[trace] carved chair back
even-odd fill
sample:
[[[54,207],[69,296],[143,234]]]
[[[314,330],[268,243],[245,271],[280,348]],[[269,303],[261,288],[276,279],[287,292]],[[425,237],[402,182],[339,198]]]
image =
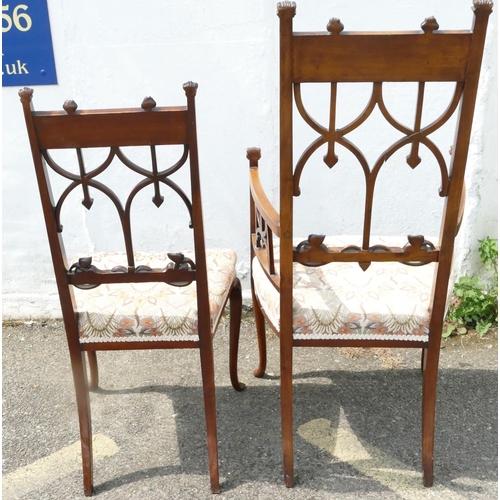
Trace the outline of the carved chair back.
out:
[[[73,315],[74,298],[71,285],[81,288],[90,288],[107,283],[164,282],[180,286],[196,281],[200,321],[210,322],[206,273],[205,252],[199,174],[195,112],[195,99],[197,84],[190,82],[184,85],[187,97],[187,107],[158,107],[152,98],[145,98],[140,108],[113,110],[78,110],[75,101],[65,101],[62,111],[39,112],[33,110],[31,89],[23,89],[20,93],[28,129],[56,277],[64,315]],[[184,206],[194,242],[195,262],[178,252],[168,253],[171,260],[161,269],[135,264],[136,252],[144,249],[134,247],[132,214],[141,198],[142,190],[151,191],[153,204],[160,207],[164,201],[162,191],[169,190],[179,196]],[[124,250],[124,263],[108,270],[98,269],[90,257],[82,257],[72,265],[65,252],[61,215],[64,204],[73,192],[78,191],[82,194],[82,205],[89,211],[97,204],[91,196],[91,188],[108,199],[116,212],[115,220],[121,234],[116,244]],[[118,179],[128,173],[127,170],[139,175],[139,179],[124,197],[107,185],[106,174]],[[159,157],[158,147],[180,145],[182,149],[181,158],[167,169]],[[57,163],[50,153],[61,149],[74,151],[78,166],[77,172]],[[124,149],[129,146],[142,147],[148,151],[149,161],[144,165],[138,165],[128,157]],[[108,151],[102,163],[89,169],[86,164],[86,154],[95,148],[104,148]],[[182,168],[189,170],[191,192],[186,193],[171,177]],[[55,173],[67,183],[57,198],[52,194],[51,177]],[[210,332],[210,325],[206,328],[200,327],[199,332]],[[140,220],[141,226],[146,226],[152,221]]]
[[[292,262],[298,262],[311,267],[331,262],[358,262],[362,269],[367,269],[371,262],[395,261],[412,265],[421,265],[431,262],[438,263],[436,281],[438,288],[433,305],[432,329],[439,336],[445,308],[446,291],[452,262],[454,240],[463,208],[464,176],[488,16],[491,11],[491,2],[477,1],[474,8],[474,23],[471,31],[439,31],[439,25],[433,17],[426,19],[420,32],[347,32],[338,18],[331,19],[324,33],[293,32],[292,25],[295,9],[294,2],[283,2],[277,6],[280,23],[280,289],[282,304],[292,299]],[[356,158],[364,180],[364,204],[361,243],[326,248],[323,235],[314,235],[297,245],[294,241],[294,198],[300,195],[301,176],[314,152],[325,143],[328,149],[322,161],[333,171],[339,161],[337,150],[341,146],[343,157],[346,150]],[[441,182],[439,196],[445,199],[439,240],[430,242],[422,234],[409,235],[407,245],[395,247],[371,243],[373,210],[376,197],[376,183],[388,160],[405,147],[408,151],[406,161],[410,169],[417,169],[421,160],[418,152],[425,147],[435,159]],[[399,135],[396,141],[378,152],[378,158],[371,166],[362,151],[349,135],[364,123],[376,108]],[[371,97],[363,111],[351,122],[341,128],[336,122],[337,92],[341,83],[371,83]],[[388,110],[384,99],[387,82],[416,82],[416,104],[413,124],[401,124]],[[329,122],[327,127],[320,125],[307,111],[301,95],[301,85],[314,82],[330,85]],[[422,120],[427,85],[432,82],[451,82],[455,85],[451,100],[438,118],[426,125]],[[294,103],[302,119],[318,135],[294,163],[294,140],[293,109]],[[455,114],[457,118],[455,137],[449,165],[445,159],[448,154],[439,149],[431,136]],[[263,223],[269,233],[261,238],[272,245],[272,227]],[[256,231],[264,235],[261,227],[257,216]]]
[[[93,492],[92,443],[89,391],[98,387],[97,350],[199,348],[200,353],[211,487],[213,493],[219,492],[218,446],[216,423],[215,389],[212,339],[228,299],[230,304],[230,376],[236,390],[246,387],[238,382],[236,371],[237,345],[241,315],[241,287],[235,271],[236,255],[231,249],[205,250],[199,174],[195,106],[196,84],[189,82],[183,86],[187,97],[187,107],[158,107],[152,98],[144,99],[141,108],[79,111],[75,102],[66,100],[63,111],[39,112],[33,110],[31,89],[25,88],[20,91],[42,204],[69,347],[79,416],[82,453],[84,491],[87,496]],[[82,195],[84,208],[93,212],[99,205],[105,218],[111,206],[118,231],[106,238],[111,247],[71,261],[66,255],[63,239],[63,211],[77,192]],[[183,208],[190,242],[186,254],[167,250],[179,248],[178,228],[167,247],[157,244],[162,235],[181,214],[169,210],[167,222],[156,216],[154,222],[141,212],[137,221],[136,207],[148,194],[155,207],[162,206],[170,192]],[[147,233],[157,245],[154,251],[136,238],[136,225],[151,227]],[[61,150],[73,150],[77,162],[70,166],[60,161]],[[181,151],[180,158],[172,164],[163,150],[172,146]],[[107,152],[94,167],[97,147]],[[185,192],[176,177],[186,171],[180,181],[190,180]],[[108,225],[100,224],[100,232],[113,230]],[[86,358],[90,367],[91,380],[87,377]],[[73,241],[76,234],[68,223]],[[54,194],[53,187],[59,188],[59,194]]]
[[[423,394],[422,415],[422,456],[425,486],[432,486],[435,407],[440,343],[455,239],[464,204],[464,176],[488,19],[493,3],[489,0],[473,0],[474,22],[471,30],[441,32],[435,18],[426,18],[419,32],[347,32],[339,19],[331,19],[325,32],[294,32],[291,25],[296,11],[295,1],[278,3],[280,38],[280,84],[279,211],[274,208],[259,179],[260,148],[251,148],[246,152],[250,163],[250,194],[252,266],[252,292],[259,349],[259,366],[253,374],[263,376],[267,364],[265,319],[280,338],[280,382],[284,479],[287,486],[294,485],[293,442],[293,347],[405,347],[422,349]],[[380,233],[386,243],[377,242],[373,215],[381,182],[392,160],[400,171],[419,171],[424,163],[424,150],[441,183],[436,200],[442,207],[439,235],[435,238],[414,232],[407,236],[408,243],[393,244]],[[297,200],[306,175],[316,179],[320,167],[329,174],[343,168],[352,184],[362,184],[361,236],[355,240],[338,230],[336,239],[327,239],[324,234],[294,235]],[[357,116],[343,124],[338,115],[340,87],[349,84],[371,86],[367,105]],[[398,136],[385,147],[377,129],[372,145],[381,146],[372,164],[357,143],[362,130],[376,112]],[[387,95],[392,85],[411,85],[415,90],[414,119],[401,124],[387,104]],[[326,126],[319,123],[303,97],[303,87],[311,83],[329,86],[327,106],[329,114]],[[440,115],[430,121],[424,115],[429,87],[436,84],[453,86],[451,99]],[[450,144],[443,153],[432,134],[442,130],[454,115],[457,122],[449,163],[445,159]],[[294,158],[304,134],[294,119],[299,117],[312,131],[315,140]],[[318,179],[309,186],[313,199],[325,190]],[[324,145],[323,164],[311,166],[314,155]],[[413,212],[421,211],[419,198],[408,192]],[[340,215],[355,212],[350,202],[338,207]],[[305,220],[312,229],[318,224],[317,212]],[[333,216],[338,215],[326,202],[325,212]],[[346,156],[351,161],[346,169]]]

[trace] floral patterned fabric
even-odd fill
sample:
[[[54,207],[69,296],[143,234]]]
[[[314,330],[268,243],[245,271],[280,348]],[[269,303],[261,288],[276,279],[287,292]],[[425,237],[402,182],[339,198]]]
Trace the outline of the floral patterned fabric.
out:
[[[294,262],[293,295],[293,339],[363,339],[428,341],[431,293],[436,263],[413,267],[394,262],[380,263],[374,262],[364,272],[357,263],[333,263],[313,269]],[[279,330],[280,314],[279,293],[266,277],[258,261],[254,258],[252,266],[255,291],[266,314],[275,328]],[[342,237],[325,239],[326,246],[345,246],[349,244],[361,244],[357,238]],[[378,238],[376,242],[389,246],[402,246],[405,242],[400,239],[388,238]]]
[[[104,284],[90,290],[74,288],[78,314],[80,338],[81,343],[112,341],[122,342],[133,341],[186,340],[198,341],[196,282],[184,287],[177,287],[162,283]],[[235,276],[236,253],[228,249],[216,249],[206,251],[210,311],[213,324],[224,304]],[[102,253],[100,254],[89,254],[92,258],[92,264],[103,270],[126,264],[125,254],[116,253]],[[136,266],[145,265],[154,268],[163,268],[171,261],[166,253],[135,253]],[[184,255],[194,261],[194,253],[185,251]],[[75,257],[75,262],[82,256]]]

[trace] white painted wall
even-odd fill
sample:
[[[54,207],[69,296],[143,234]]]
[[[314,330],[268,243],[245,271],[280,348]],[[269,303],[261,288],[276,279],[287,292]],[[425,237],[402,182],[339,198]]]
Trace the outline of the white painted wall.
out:
[[[278,119],[278,22],[274,0],[222,0],[208,4],[192,0],[178,1],[153,0],[141,5],[123,0],[72,2],[48,0],[59,85],[35,87],[34,103],[36,109],[58,109],[66,99],[74,99],[81,108],[139,106],[144,95],[152,95],[159,105],[184,104],[183,82],[190,80],[200,83],[197,98],[198,127],[207,245],[212,246],[232,246],[239,255],[239,268],[247,295],[249,262],[247,146],[262,147],[261,175],[271,198],[277,201]],[[25,318],[58,317],[60,312],[26,133],[16,87],[3,87],[3,318]],[[469,202],[460,236],[456,262],[459,271],[474,270],[478,264],[475,251],[477,238],[497,237],[497,12],[491,18],[468,167]],[[329,17],[339,17],[348,30],[416,30],[425,17],[435,15],[442,29],[469,29],[472,19],[471,0],[435,0],[405,1],[298,0],[295,30],[324,30]],[[396,203],[389,198],[380,205],[379,230],[405,230],[408,222]],[[322,212],[326,223],[336,221],[334,228],[349,232],[357,227],[354,221],[355,209],[337,218],[320,203],[317,214],[319,227]],[[105,234],[89,233],[72,241],[96,248]],[[393,103],[395,115],[406,116],[404,94]],[[356,194],[356,188],[348,186],[340,191],[338,201],[347,201]],[[380,138],[376,135],[367,145],[368,153],[378,145]],[[316,92],[311,92],[311,109],[316,109]],[[416,187],[423,188],[423,168]],[[429,232],[437,216],[433,214],[429,223]],[[427,193],[419,197],[424,205]],[[439,90],[434,98],[441,103]],[[319,231],[309,227],[306,233]]]

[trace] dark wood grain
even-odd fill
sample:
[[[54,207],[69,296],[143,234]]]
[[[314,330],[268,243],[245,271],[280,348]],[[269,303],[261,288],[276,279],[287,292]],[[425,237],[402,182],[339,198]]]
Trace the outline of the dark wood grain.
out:
[[[453,33],[436,33],[428,35],[421,33],[412,34],[343,32],[339,35],[298,33],[293,40],[293,82],[363,82],[386,81],[404,82],[423,81],[464,81],[471,40],[471,32]],[[328,60],[335,61],[335,64],[327,63]]]
[[[78,111],[74,114],[68,115],[63,112],[52,113],[46,112],[36,112],[32,118],[39,137],[40,149],[80,148],[115,146],[140,146],[146,144],[166,145],[177,144],[185,144],[187,140],[187,108],[177,107],[175,108],[158,108],[149,113],[139,109],[133,109],[121,111],[111,110],[87,111],[89,112]]]
[[[84,490],[85,496],[93,493],[92,435],[89,391],[97,388],[99,381],[96,351],[134,349],[175,349],[196,348],[200,350],[211,489],[213,493],[220,492],[212,337],[219,322],[226,300],[230,301],[230,335],[231,339],[230,374],[235,389],[242,390],[245,386],[237,379],[237,352],[242,305],[240,284],[237,277],[228,289],[220,311],[212,326],[209,299],[197,141],[195,100],[198,85],[190,81],[183,86],[187,99],[186,107],[157,107],[151,96],[144,99],[139,109],[80,110],[72,99],[65,102],[62,111],[35,112],[32,103],[33,90],[25,88],[20,93],[36,173],[69,348],[77,402],[81,440]],[[187,286],[194,281],[196,285],[198,334],[191,340],[175,340],[115,342],[111,339],[97,342],[80,343],[78,317],[73,288],[91,288],[106,284],[162,282],[179,287]],[[194,247],[195,261],[178,252],[168,253],[171,262],[163,269],[154,269],[134,263],[136,250],[131,228],[131,207],[139,198],[138,193],[149,187],[154,194],[150,201],[158,208],[164,203],[163,190],[169,189],[179,196],[189,217]],[[110,201],[109,205],[118,215],[116,219],[124,239],[116,244],[126,246],[125,263],[110,270],[100,269],[89,258],[82,258],[70,266],[64,248],[64,229],[60,220],[61,211],[76,189],[83,195],[82,203],[87,210],[94,210],[92,191],[97,190]],[[124,202],[107,184],[102,176],[114,160],[122,169],[115,176],[131,170],[141,178],[130,190]],[[177,162],[165,170],[159,170],[156,147],[161,145],[184,145],[183,152]],[[50,150],[75,148],[78,161],[78,174],[53,160]],[[121,146],[142,146],[150,156],[151,166],[147,168],[137,165],[124,154]],[[89,170],[84,161],[84,150],[97,147],[108,148],[109,152],[102,164]],[[188,171],[191,180],[189,193],[184,192],[171,177],[181,168]],[[57,199],[52,193],[49,171],[68,183]],[[85,351],[87,353],[91,378],[87,377]],[[145,228],[149,221],[141,221]],[[155,232],[149,231],[154,241]]]
[[[464,31],[440,31],[438,21],[432,16],[424,20],[419,31],[403,32],[349,32],[338,18],[331,18],[327,25],[327,32],[293,33],[293,20],[296,10],[295,2],[280,2],[278,6],[280,48],[279,53],[280,80],[279,211],[272,206],[259,180],[257,154],[250,158],[251,257],[279,293],[280,324],[278,329],[271,323],[256,293],[252,278],[252,290],[260,358],[255,376],[263,376],[266,364],[265,322],[280,337],[280,372],[283,462],[285,486],[294,485],[292,379],[293,347],[409,347],[422,349],[423,398],[422,403],[422,458],[425,487],[433,484],[434,425],[438,366],[443,319],[445,314],[455,237],[463,214],[465,199],[464,176],[488,18],[494,5],[488,0],[473,0],[474,19],[472,29]],[[293,262],[313,267],[335,262],[357,262],[364,271],[374,262],[397,262],[408,265],[424,265],[434,261],[436,269],[431,305],[429,341],[365,340],[311,340],[293,338]],[[336,154],[336,143],[347,149],[359,163],[365,187],[362,242],[360,246],[326,247],[323,235],[312,234],[298,245],[294,240],[293,226],[294,210],[293,198],[301,195],[300,178],[312,155],[322,146],[328,147],[323,162],[332,170],[340,161]],[[441,180],[439,194],[445,200],[440,237],[436,244],[427,241],[423,235],[408,236],[408,243],[402,247],[385,247],[370,244],[376,181],[387,160],[403,147],[410,148],[406,167],[416,169],[421,164],[420,149],[423,145],[435,157]],[[402,135],[396,142],[383,150],[371,166],[362,151],[346,136],[359,127],[370,117],[376,107],[386,121]],[[373,84],[371,96],[364,109],[352,122],[341,128],[336,125],[337,84],[347,82],[369,82]],[[389,113],[384,100],[384,82],[418,82],[413,127],[402,125]],[[456,82],[455,91],[450,102],[443,105],[444,112],[429,125],[421,127],[427,82]],[[308,112],[302,100],[301,83],[330,82],[329,102],[324,105],[330,112],[327,126],[320,125]],[[294,99],[300,117],[318,135],[294,164],[293,158],[294,130],[292,112]],[[450,165],[430,135],[444,125],[457,110],[457,125]],[[266,246],[269,236],[279,239],[279,263]],[[314,226],[314,216],[309,221]]]

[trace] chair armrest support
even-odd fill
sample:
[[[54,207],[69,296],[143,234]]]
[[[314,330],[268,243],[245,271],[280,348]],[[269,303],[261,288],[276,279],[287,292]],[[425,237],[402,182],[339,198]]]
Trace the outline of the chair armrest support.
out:
[[[274,234],[280,238],[280,220],[279,215],[267,196],[261,183],[258,171],[258,161],[261,156],[261,150],[258,148],[249,148],[247,151],[247,158],[250,163],[250,192],[256,208]]]
[[[275,265],[273,235],[280,237],[281,233],[279,215],[268,198],[260,181],[258,170],[258,161],[261,156],[261,150],[258,148],[249,148],[247,151],[247,158],[250,163],[250,198],[251,226],[251,237],[252,257],[256,256],[263,270],[268,278],[279,292],[279,277],[276,273],[277,270]]]

